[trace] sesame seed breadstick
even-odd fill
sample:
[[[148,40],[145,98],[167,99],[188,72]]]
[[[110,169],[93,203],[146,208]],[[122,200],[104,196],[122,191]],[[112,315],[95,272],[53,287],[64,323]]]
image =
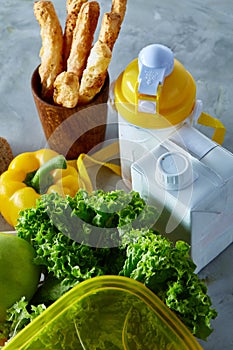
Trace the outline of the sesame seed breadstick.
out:
[[[112,57],[112,53],[107,44],[102,42],[98,40],[93,47],[88,58],[87,65],[83,73],[80,85],[79,94],[79,102],[83,104],[87,103],[92,100],[95,96],[101,89],[104,84],[107,74],[108,67]]]
[[[67,61],[67,71],[75,73],[78,77],[80,79],[86,64],[91,48],[94,36],[95,30],[96,29],[100,12],[100,8],[97,1],[91,1],[83,4],[79,13],[76,25],[74,31],[73,35],[73,39],[70,53],[69,57]]]
[[[117,13],[109,12],[111,13],[104,13],[100,29],[98,40],[99,40],[107,44],[111,51],[112,51],[115,43],[119,34],[121,25],[121,16]]]
[[[112,3],[111,12],[116,13],[120,14],[121,20],[122,23],[125,15],[126,10],[127,0],[112,0]]]
[[[41,79],[42,89],[42,97],[46,99],[50,99],[53,94],[53,84],[57,75],[63,70],[62,49],[63,51],[63,35],[61,26],[53,5],[51,1],[36,1],[34,4],[34,14],[36,18],[39,23],[41,30],[42,46],[40,51],[41,63],[39,69],[39,74]]]
[[[66,6],[67,14],[64,33],[63,38],[63,52],[64,62],[66,63],[69,56],[72,43],[73,36],[73,32],[76,25],[77,19],[82,5],[88,1],[86,0],[67,0]]]
[[[79,91],[79,80],[76,74],[75,74],[71,72],[64,71],[58,75],[54,83],[54,96],[53,94],[54,102],[57,104],[67,108],[73,108],[77,105],[78,101]]]

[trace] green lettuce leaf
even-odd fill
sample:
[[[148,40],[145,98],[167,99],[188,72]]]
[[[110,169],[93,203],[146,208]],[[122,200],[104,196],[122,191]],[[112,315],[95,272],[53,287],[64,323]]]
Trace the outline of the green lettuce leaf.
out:
[[[216,311],[212,308],[205,284],[199,280],[198,275],[194,272],[196,267],[189,254],[190,246],[186,243],[179,240],[175,245],[153,229],[158,216],[156,208],[147,205],[137,192],[132,191],[128,193],[118,190],[110,192],[99,190],[89,194],[83,190],[79,190],[74,198],[68,196],[64,198],[54,193],[40,197],[35,208],[31,208],[21,212],[18,224],[16,228],[18,235],[31,243],[36,252],[35,262],[43,268],[45,279],[34,298],[35,307],[42,302],[48,305],[53,302],[76,284],[93,277],[103,275],[123,275],[140,281],[157,294],[168,307],[175,312],[195,336],[205,340],[212,331],[211,322],[217,315]],[[27,305],[27,312],[31,312]]]
[[[189,255],[190,246],[185,242],[181,241],[176,242],[175,246],[165,238],[151,230],[142,232],[138,230],[135,230],[130,233],[131,241],[127,239],[127,257],[123,268],[120,274],[134,279],[140,281],[160,297],[160,298],[170,309],[174,311],[183,322],[195,336],[205,341],[212,331],[211,324],[211,320],[217,316],[217,312],[211,307],[212,303],[210,298],[207,294],[207,289],[204,283],[200,280],[195,272],[196,266]]]

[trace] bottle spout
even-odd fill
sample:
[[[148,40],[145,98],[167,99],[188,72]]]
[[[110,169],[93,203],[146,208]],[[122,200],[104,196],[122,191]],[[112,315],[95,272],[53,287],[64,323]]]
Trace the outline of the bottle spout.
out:
[[[139,71],[138,80],[138,107],[142,106],[147,107],[145,101],[149,101],[151,107],[151,100],[153,100],[155,112],[156,111],[160,93],[165,78],[173,71],[174,65],[174,56],[172,51],[167,47],[162,45],[156,44],[151,45],[147,46],[140,51],[138,58]]]

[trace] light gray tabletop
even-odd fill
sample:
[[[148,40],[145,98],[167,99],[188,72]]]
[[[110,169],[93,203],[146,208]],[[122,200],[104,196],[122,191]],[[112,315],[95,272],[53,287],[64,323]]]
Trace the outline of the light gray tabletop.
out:
[[[135,58],[144,46],[154,43],[164,44],[172,49],[175,55],[193,75],[197,85],[197,97],[202,99],[206,112],[220,119],[227,129],[225,140],[223,146],[233,153],[233,115],[232,111],[233,91],[233,2],[228,0],[217,1],[213,0],[176,1],[172,0],[155,1],[128,0],[127,11],[120,35],[114,48],[113,55],[109,70],[111,82],[115,79],[131,60]],[[25,0],[6,0],[1,4],[0,15],[0,115],[0,136],[7,138],[12,147],[14,155],[26,151],[39,149],[45,145],[45,139],[35,107],[31,92],[30,83],[31,75],[35,67],[40,63],[39,52],[41,45],[40,28],[33,14],[33,1]],[[212,262],[200,272],[200,277],[205,278],[212,301],[219,314],[213,323],[214,331],[206,342],[201,343],[205,350],[233,349],[233,335],[232,331],[233,317],[233,280],[232,267],[233,245],[231,245]],[[54,5],[63,26],[65,21],[65,1],[54,0]],[[110,11],[111,1],[100,0],[101,12]],[[209,136],[213,132],[205,129],[201,130]],[[4,228],[0,221],[0,229]]]

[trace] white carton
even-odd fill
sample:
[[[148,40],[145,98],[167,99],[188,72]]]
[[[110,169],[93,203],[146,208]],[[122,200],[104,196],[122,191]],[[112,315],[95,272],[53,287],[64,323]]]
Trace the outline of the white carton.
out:
[[[197,266],[196,272],[198,272],[233,242],[233,155],[228,151],[206,137],[193,127],[187,126],[180,129],[179,135],[174,135],[149,151],[142,157],[131,165],[132,188],[140,193],[147,202],[156,206],[161,213],[156,225],[159,231],[174,241],[184,238],[191,246],[191,255]]]

